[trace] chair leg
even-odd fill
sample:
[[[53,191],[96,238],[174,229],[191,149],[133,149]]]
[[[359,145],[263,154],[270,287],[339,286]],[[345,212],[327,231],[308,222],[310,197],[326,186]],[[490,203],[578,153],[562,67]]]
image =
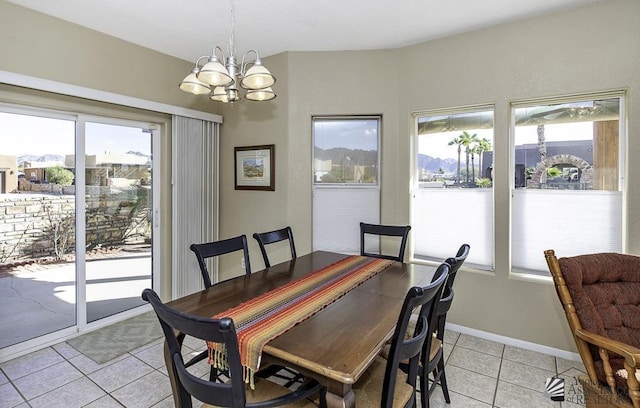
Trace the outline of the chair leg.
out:
[[[441,359],[437,366],[437,370],[439,371],[440,383],[442,390],[446,403],[450,403],[450,399],[446,378],[444,363],[445,362]]]
[[[319,393],[319,408],[327,408],[327,399],[326,401],[327,388],[323,386]]]
[[[421,401],[422,408],[429,408],[429,399],[430,395],[429,388],[429,380],[428,378],[429,374],[423,370],[419,376],[420,387]]]

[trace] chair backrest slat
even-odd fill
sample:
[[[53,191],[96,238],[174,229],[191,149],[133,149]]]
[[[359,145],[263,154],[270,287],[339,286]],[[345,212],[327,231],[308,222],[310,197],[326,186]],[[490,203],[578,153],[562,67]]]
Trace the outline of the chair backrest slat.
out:
[[[265,248],[266,245],[286,240],[289,240],[291,255],[291,259],[295,260],[297,256],[293,236],[292,229],[288,226],[278,230],[260,233],[254,233],[253,237],[258,242],[266,268],[270,268],[271,264]]]
[[[409,232],[412,227],[408,225],[404,226],[387,225],[371,224],[360,222],[360,243],[361,255],[379,258],[395,260],[400,262],[404,262],[404,256]],[[365,240],[365,235],[371,235],[396,237],[400,238],[399,251],[397,256],[393,255],[387,255],[378,253],[374,253],[366,251]]]
[[[244,259],[245,271],[246,275],[251,275],[251,269],[249,257],[247,240],[245,234],[237,237],[222,240],[199,244],[192,244],[189,249],[195,253],[201,272],[205,288],[208,288],[212,286],[211,278],[205,260],[209,258],[226,254],[233,252],[242,250]]]

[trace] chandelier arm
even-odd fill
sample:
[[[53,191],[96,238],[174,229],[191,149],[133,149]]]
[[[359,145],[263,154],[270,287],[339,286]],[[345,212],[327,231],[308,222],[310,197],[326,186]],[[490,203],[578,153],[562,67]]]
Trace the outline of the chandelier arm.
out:
[[[196,60],[195,67],[199,69],[200,67],[200,61],[203,59],[207,59],[210,57],[205,55],[200,57]]]
[[[216,50],[219,51],[220,56],[220,60],[223,65],[224,65],[225,59],[225,55],[224,51],[220,46],[216,45],[214,45],[212,52],[211,57],[217,57],[216,52]]]
[[[242,60],[242,62],[240,68],[240,77],[244,77],[247,71],[250,67],[250,66],[255,64],[255,63],[260,61],[260,59],[257,51],[253,49],[251,49],[244,53]],[[246,61],[245,63],[245,60],[250,53],[254,53],[256,58],[252,61]]]

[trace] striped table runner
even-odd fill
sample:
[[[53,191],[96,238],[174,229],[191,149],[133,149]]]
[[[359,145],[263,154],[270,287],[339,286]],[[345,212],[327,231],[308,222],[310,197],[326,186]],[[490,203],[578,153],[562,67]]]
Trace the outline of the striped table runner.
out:
[[[253,377],[260,367],[261,353],[265,344],[338,299],[351,290],[391,265],[395,261],[359,256],[349,256],[335,263],[223,312],[216,314],[213,318],[229,317],[233,319],[237,334],[241,361],[244,371],[244,381],[253,387]],[[225,351],[221,344],[209,343],[210,356],[208,361],[219,369],[226,369],[226,360]]]

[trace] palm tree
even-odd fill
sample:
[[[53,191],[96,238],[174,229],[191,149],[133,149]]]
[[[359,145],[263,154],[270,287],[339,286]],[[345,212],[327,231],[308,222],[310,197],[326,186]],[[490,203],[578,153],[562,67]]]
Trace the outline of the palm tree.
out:
[[[538,143],[538,148],[540,156],[540,161],[542,162],[546,157],[547,152],[546,145],[545,129],[543,124],[541,124],[537,126]]]
[[[457,169],[456,184],[460,184],[461,160],[461,147],[463,143],[463,142],[460,136],[459,136],[457,137],[456,137],[448,143],[449,146],[453,145],[457,145],[457,152],[458,156],[457,163]]]
[[[471,139],[470,145],[468,148],[471,155],[471,166],[472,176],[471,181],[474,182],[476,181],[475,172],[475,156],[476,154],[480,155],[481,153],[479,149],[479,145],[480,141],[477,136],[477,134],[472,134]]]
[[[469,158],[471,151],[470,145],[475,141],[473,140],[477,140],[477,134],[470,135],[468,132],[464,131],[459,137],[461,140],[461,145],[465,145],[466,165],[466,182],[469,182]]]
[[[487,138],[483,138],[479,140],[478,139],[476,146],[477,153],[479,157],[479,168],[480,176],[481,178],[486,177],[483,170],[482,156],[484,152],[489,151],[491,150],[492,146],[491,147],[491,143]]]
[[[476,153],[479,157],[479,162],[480,160],[480,156],[481,154],[480,147],[477,140],[476,142],[470,150],[471,154],[471,160],[472,166],[471,164],[472,174],[472,181],[474,182],[476,181],[475,172],[475,160],[474,160]]]

